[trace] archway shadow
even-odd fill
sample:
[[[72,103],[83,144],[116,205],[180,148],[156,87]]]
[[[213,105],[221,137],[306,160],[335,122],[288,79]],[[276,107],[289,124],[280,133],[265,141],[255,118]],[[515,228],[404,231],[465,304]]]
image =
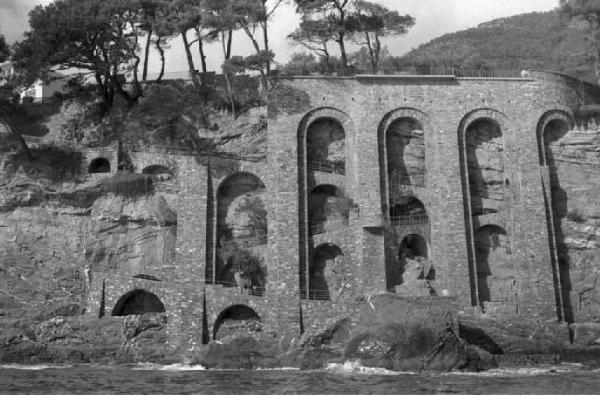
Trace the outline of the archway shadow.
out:
[[[559,175],[557,169],[556,159],[549,144],[559,140],[567,134],[569,127],[565,122],[558,120],[554,120],[547,125],[543,132],[543,136],[546,164],[549,169],[551,205],[547,202],[546,193],[544,196],[547,216],[553,215],[553,221],[548,221],[548,225],[554,224],[554,238],[556,241],[555,250],[556,248],[558,263],[552,267],[558,267],[558,275],[561,281],[561,288],[560,290],[562,297],[565,320],[570,323],[574,322],[574,315],[571,297],[572,286],[570,276],[570,260],[569,251],[565,239],[565,235],[562,228],[562,224],[568,213],[568,194],[566,190],[562,188]],[[554,240],[550,240],[551,246],[554,244]],[[551,260],[555,260],[554,253]],[[550,237],[552,233],[548,232]]]

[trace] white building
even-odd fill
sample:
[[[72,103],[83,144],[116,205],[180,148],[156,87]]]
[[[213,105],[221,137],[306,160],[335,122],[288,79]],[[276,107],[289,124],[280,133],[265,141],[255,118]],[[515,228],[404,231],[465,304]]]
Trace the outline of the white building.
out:
[[[22,101],[29,100],[24,98],[29,98],[35,102],[42,102],[45,100],[50,99],[58,92],[62,93],[67,82],[67,76],[61,73],[55,72],[51,72],[49,75],[49,82],[44,82],[39,79],[32,85],[28,88],[21,92],[21,97]]]
[[[14,65],[12,62],[8,61],[6,62],[0,63],[0,87],[6,85],[11,76],[15,73]]]

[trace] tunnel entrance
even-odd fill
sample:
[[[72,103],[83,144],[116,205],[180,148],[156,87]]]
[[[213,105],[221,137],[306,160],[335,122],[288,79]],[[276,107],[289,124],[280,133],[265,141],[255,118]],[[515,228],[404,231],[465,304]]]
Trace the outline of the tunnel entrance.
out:
[[[224,342],[228,342],[236,338],[252,337],[261,332],[262,332],[262,324],[259,315],[250,307],[243,305],[235,305],[227,308],[220,313],[214,325],[213,335],[213,339]]]
[[[165,313],[165,308],[163,304],[157,296],[145,290],[138,289],[127,293],[121,297],[115,306],[112,312],[112,316],[116,316],[139,315],[149,313]]]

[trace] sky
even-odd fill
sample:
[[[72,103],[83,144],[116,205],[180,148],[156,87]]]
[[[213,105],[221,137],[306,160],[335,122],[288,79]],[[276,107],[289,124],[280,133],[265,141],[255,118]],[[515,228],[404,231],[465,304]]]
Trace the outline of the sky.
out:
[[[443,34],[474,27],[483,22],[502,17],[537,11],[548,11],[557,7],[559,0],[377,0],[382,4],[403,14],[409,14],[416,18],[416,25],[405,35],[388,39],[385,42],[392,55],[398,56]],[[303,51],[302,47],[293,44],[285,37],[297,27],[300,18],[291,5],[281,7],[274,16],[270,28],[270,38],[273,50],[276,54],[276,62],[285,63],[293,53]],[[53,0],[0,0],[0,33],[4,34],[9,44],[21,38],[24,31],[28,28],[27,17],[29,10],[39,4],[46,5]],[[176,39],[171,43],[171,47],[168,51],[166,67],[168,71],[182,71],[187,69],[181,39]],[[212,45],[208,51],[209,69],[216,70],[222,62],[219,45]],[[234,54],[243,55],[250,53],[250,47],[247,40],[239,33],[234,42]],[[158,55],[154,53],[150,59],[150,72],[158,71],[159,65]]]

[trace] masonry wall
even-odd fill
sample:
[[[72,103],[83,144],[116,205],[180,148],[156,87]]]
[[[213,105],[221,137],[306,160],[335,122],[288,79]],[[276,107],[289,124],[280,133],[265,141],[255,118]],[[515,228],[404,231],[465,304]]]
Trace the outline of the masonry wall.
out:
[[[89,311],[98,311],[103,283],[107,312],[113,307],[121,295],[137,287],[154,292],[163,302],[167,310],[169,342],[173,347],[189,348],[201,344],[204,325],[211,339],[220,313],[229,307],[241,304],[251,308],[261,317],[265,330],[277,337],[290,338],[299,336],[302,324],[305,331],[317,330],[328,320],[357,312],[358,304],[366,294],[390,291],[389,280],[402,238],[410,234],[420,234],[427,240],[430,259],[437,270],[433,286],[438,296],[451,297],[462,317],[478,317],[482,315],[474,277],[473,231],[486,224],[501,226],[506,230],[510,245],[510,258],[516,270],[515,297],[508,302],[488,302],[484,304],[486,318],[499,320],[535,317],[535,322],[553,320],[559,316],[544,202],[537,136],[538,123],[547,112],[557,110],[572,114],[575,108],[594,99],[595,92],[588,86],[580,86],[558,75],[532,72],[527,79],[472,79],[448,77],[401,77],[321,78],[315,77],[280,79],[269,100],[267,162],[256,162],[143,152],[130,152],[136,173],[151,165],[161,164],[173,171],[176,180],[159,191],[169,195],[169,204],[176,208],[178,217],[176,258],[172,266],[162,267],[160,283],[119,275],[95,274],[89,299]],[[217,199],[220,185],[238,172],[252,173],[265,184],[268,216],[267,283],[263,296],[253,296],[237,288],[227,288],[215,281]],[[346,175],[316,175],[315,183],[339,185],[357,206],[351,213],[347,227],[313,235],[308,228],[306,196],[310,187],[308,180],[304,136],[311,123],[321,118],[336,119],[345,129]],[[416,225],[389,225],[389,192],[385,161],[385,131],[389,124],[402,117],[414,117],[424,126],[426,186],[409,188],[426,206],[428,223]],[[510,191],[505,203],[496,213],[471,217],[461,140],[469,123],[481,118],[489,118],[501,125],[504,140],[505,174],[510,181]],[[342,250],[347,271],[343,289],[329,300],[309,300],[300,285],[304,280],[311,251],[318,246],[333,244]]]
[[[297,267],[306,243],[303,233],[288,230],[301,228],[303,189],[302,151],[297,149],[307,124],[322,117],[337,119],[344,127],[346,134],[346,192],[359,204],[360,218],[350,222],[354,239],[338,242],[345,255],[359,258],[352,265],[357,277],[357,294],[367,290],[385,290],[381,276],[385,274],[385,255],[371,247],[384,242],[385,193],[381,162],[382,133],[378,130],[384,122],[418,113],[425,130],[427,181],[426,191],[415,191],[426,204],[430,222],[429,250],[437,272],[435,287],[443,295],[455,296],[466,311],[475,302],[469,273],[473,258],[469,258],[474,228],[488,224],[495,224],[506,229],[510,241],[511,259],[515,263],[518,281],[514,289],[516,296],[513,306],[491,304],[486,308],[489,314],[500,316],[527,314],[529,304],[548,318],[557,316],[555,301],[555,288],[551,263],[536,135],[538,121],[548,111],[561,110],[569,113],[592,98],[593,91],[588,87],[580,88],[558,75],[532,72],[529,78],[511,79],[464,79],[437,77],[394,77],[334,78],[300,77],[281,80],[270,99],[268,153],[270,176],[269,183],[273,189],[272,217],[278,237],[270,237],[270,247],[280,269],[288,273],[284,280],[289,289],[298,289]],[[468,225],[462,179],[459,138],[470,122],[481,118],[497,119],[502,124],[506,159],[505,173],[512,185],[508,203],[495,214],[479,216]],[[334,234],[307,237],[336,241]],[[397,234],[410,233],[410,229],[399,229]]]

